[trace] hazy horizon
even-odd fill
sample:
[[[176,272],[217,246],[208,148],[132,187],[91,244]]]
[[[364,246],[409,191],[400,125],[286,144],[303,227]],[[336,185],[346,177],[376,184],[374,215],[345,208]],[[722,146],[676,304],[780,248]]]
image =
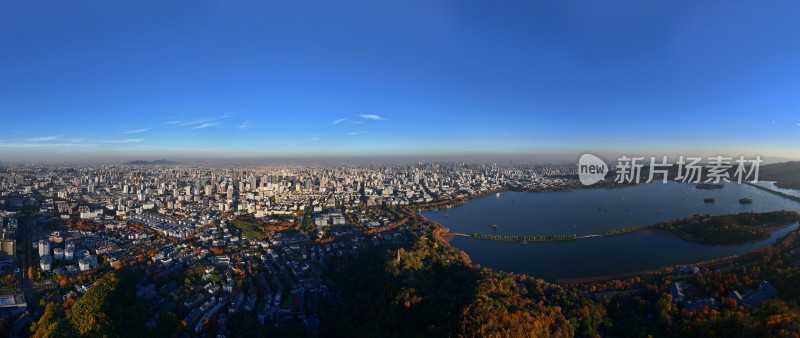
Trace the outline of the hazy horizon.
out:
[[[122,155],[105,157],[95,156],[88,159],[83,159],[52,157],[44,158],[37,155],[28,160],[14,160],[0,159],[0,165],[22,165],[26,164],[49,165],[62,165],[103,164],[114,165],[137,161],[147,161],[166,160],[178,165],[354,165],[381,165],[427,163],[452,163],[463,162],[470,163],[574,165],[582,154],[587,153],[597,155],[609,165],[614,165],[621,156],[636,157],[644,157],[648,162],[651,155],[660,160],[661,156],[668,156],[669,163],[675,163],[679,156],[700,157],[702,163],[706,163],[712,156],[723,156],[730,157],[735,161],[740,155],[750,160],[760,155],[764,164],[798,161],[797,159],[746,153],[717,153],[709,154],[691,153],[669,154],[619,153],[602,153],[589,151],[572,153],[476,153],[446,154],[407,154],[379,155],[375,154],[345,155],[312,154],[289,156],[217,157],[155,157],[151,154],[138,157],[129,157]]]

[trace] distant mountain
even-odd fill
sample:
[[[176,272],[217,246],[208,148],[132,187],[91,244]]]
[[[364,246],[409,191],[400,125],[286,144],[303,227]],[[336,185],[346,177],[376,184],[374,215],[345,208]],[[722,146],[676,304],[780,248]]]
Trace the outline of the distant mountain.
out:
[[[777,163],[760,166],[758,179],[764,181],[776,181],[776,186],[783,188],[800,189],[800,161],[792,161],[788,162]]]
[[[136,160],[127,162],[124,164],[131,165],[173,165],[178,163],[164,159],[161,159],[159,160],[148,161],[144,160]]]

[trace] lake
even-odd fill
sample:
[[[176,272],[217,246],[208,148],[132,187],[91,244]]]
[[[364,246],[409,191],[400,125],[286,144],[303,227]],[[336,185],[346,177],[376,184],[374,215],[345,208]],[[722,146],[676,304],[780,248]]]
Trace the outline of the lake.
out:
[[[690,184],[658,182],[623,188],[609,189],[582,189],[570,192],[533,193],[521,192],[502,192],[499,196],[490,195],[471,200],[461,206],[435,211],[424,211],[423,215],[449,228],[451,232],[513,235],[592,234],[623,227],[654,224],[663,221],[700,214],[718,215],[745,212],[761,212],[783,210],[800,211],[800,203],[749,186],[729,183],[719,190],[701,190]],[[751,250],[769,245],[799,226],[795,224],[774,231],[768,239],[737,245],[710,246],[686,242],[668,233],[657,231],[640,232],[612,237],[587,238],[564,242],[530,242],[526,244],[514,242],[482,240],[457,236],[451,241],[451,245],[465,251],[475,263],[500,271],[522,273],[549,280],[603,276],[629,273],[682,264],[687,264],[741,254]],[[738,200],[745,197],[752,198],[753,204],[741,204]],[[716,203],[704,203],[706,197],[713,197]]]

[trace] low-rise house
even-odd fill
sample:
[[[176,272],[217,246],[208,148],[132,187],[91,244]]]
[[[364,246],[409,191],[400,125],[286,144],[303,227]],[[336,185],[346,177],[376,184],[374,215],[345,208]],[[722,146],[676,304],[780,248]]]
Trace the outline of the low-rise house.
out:
[[[745,291],[744,295],[738,291],[733,291],[729,296],[740,306],[752,306],[760,304],[762,302],[774,297],[778,291],[768,282],[762,279],[758,289]]]
[[[683,302],[685,297],[685,291],[688,287],[688,284],[684,281],[677,281],[670,284],[669,288],[672,299],[675,302]]]

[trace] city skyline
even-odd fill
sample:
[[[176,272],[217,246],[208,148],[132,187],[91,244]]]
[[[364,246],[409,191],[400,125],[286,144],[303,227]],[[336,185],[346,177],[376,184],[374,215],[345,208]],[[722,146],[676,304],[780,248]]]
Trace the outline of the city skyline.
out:
[[[46,7],[25,3],[4,4],[0,16],[0,99],[0,162],[114,162],[142,159],[254,161],[264,159],[399,158],[408,159],[569,160],[584,152],[661,155],[700,154],[760,155],[773,161],[799,159],[800,123],[797,100],[800,48],[799,23],[792,18],[794,2],[754,3],[698,4],[639,3],[631,1],[614,4],[509,4],[503,5],[406,3],[402,5],[338,3],[304,7],[293,4],[150,3],[89,5],[51,3]]]

